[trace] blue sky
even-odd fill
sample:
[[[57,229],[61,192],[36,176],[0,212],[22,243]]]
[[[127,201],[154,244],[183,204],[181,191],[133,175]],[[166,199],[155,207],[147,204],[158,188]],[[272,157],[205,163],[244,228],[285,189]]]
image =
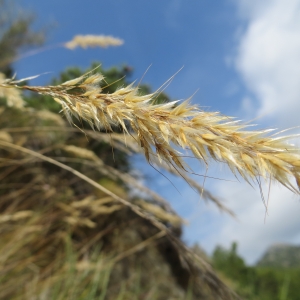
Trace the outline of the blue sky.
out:
[[[104,66],[119,65],[125,62],[135,68],[133,78],[140,78],[152,63],[151,69],[144,79],[156,89],[184,65],[184,68],[176,78],[173,84],[168,91],[171,97],[183,99],[188,97],[198,90],[196,100],[204,106],[213,106],[218,109],[231,108],[234,112],[238,98],[228,97],[236,84],[235,71],[225,67],[224,54],[231,55],[237,27],[237,23],[234,5],[228,1],[199,1],[190,1],[189,5],[184,5],[182,1],[96,1],[65,0],[41,1],[27,0],[22,2],[27,7],[36,12],[38,19],[35,25],[53,24],[53,28],[50,32],[48,43],[52,44],[69,40],[76,34],[110,34],[125,40],[124,47],[102,50],[96,49],[87,51],[79,50],[72,52],[60,49],[30,58],[31,65],[30,72],[37,73],[47,70],[57,72],[67,66],[74,65],[86,67],[93,61],[97,60],[102,62]],[[23,66],[29,64],[29,59],[18,64],[20,76],[28,72]]]
[[[134,68],[132,80],[141,78],[148,67],[152,65],[143,80],[155,89],[159,87],[183,66],[181,70],[166,91],[173,99],[186,99],[197,91],[192,100],[206,110],[219,111],[223,114],[232,115],[247,121],[257,117],[262,117],[255,121],[263,127],[285,128],[300,125],[299,111],[300,105],[300,0],[216,0],[212,1],[206,0],[154,0],[150,1],[132,0],[112,0],[108,1],[92,0],[54,0],[50,1],[30,0],[19,0],[21,5],[36,13],[37,18],[35,26],[39,27],[51,24],[46,45],[67,41],[77,34],[104,34],[111,35],[124,39],[125,45],[116,48],[81,50],[70,51],[60,48],[20,60],[15,65],[19,77],[25,77],[46,72],[53,72],[36,80],[34,84],[44,84],[68,66],[79,66],[86,69],[92,61],[101,61],[104,67],[127,64]],[[232,241],[238,241],[240,254],[250,263],[254,262],[268,246],[274,243],[300,243],[299,199],[284,189],[277,186],[272,187],[269,215],[264,223],[265,210],[261,200],[258,187],[254,190],[243,183],[232,183],[207,179],[205,187],[217,195],[236,212],[239,222],[220,213],[211,205],[204,205],[197,195],[189,187],[179,179],[171,178],[180,191],[180,194],[164,179],[140,163],[135,163],[139,167],[143,166],[150,179],[147,183],[166,197],[180,214],[189,221],[190,225],[185,227],[183,239],[190,245],[197,241],[209,254],[218,243],[228,247]],[[225,178],[232,178],[229,171],[225,168],[212,163],[209,171],[210,175]],[[199,166],[196,171],[203,173]]]

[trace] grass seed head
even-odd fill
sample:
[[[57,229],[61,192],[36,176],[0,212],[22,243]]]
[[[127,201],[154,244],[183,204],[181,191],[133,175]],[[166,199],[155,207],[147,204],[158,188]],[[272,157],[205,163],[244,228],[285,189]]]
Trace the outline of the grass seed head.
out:
[[[85,48],[83,49],[90,47],[97,47],[106,48],[110,46],[121,46],[124,42],[123,40],[111,36],[99,35],[76,35],[72,40],[64,44],[65,47],[72,50],[78,47]]]
[[[62,105],[62,109],[68,120],[72,123],[72,116],[87,121],[93,128],[104,129],[108,132],[112,131],[113,126],[121,126],[126,133],[135,132],[139,145],[143,150],[147,160],[151,163],[154,158],[167,163],[174,169],[187,172],[188,168],[182,159],[181,155],[174,146],[191,150],[195,157],[207,164],[210,158],[226,163],[234,174],[240,174],[245,180],[249,182],[261,177],[272,180],[276,180],[294,192],[299,193],[291,181],[291,177],[294,177],[299,188],[300,177],[299,156],[299,149],[285,142],[289,137],[275,138],[268,135],[268,130],[254,131],[246,130],[248,126],[230,117],[221,115],[217,112],[205,112],[195,106],[191,106],[187,101],[180,103],[175,102],[160,104],[152,104],[159,92],[141,96],[137,87],[132,85],[122,87],[110,94],[103,93],[100,84],[103,79],[103,75],[90,73],[57,86],[35,87],[24,86],[19,88],[31,90],[43,94],[51,96]],[[13,80],[5,84],[18,87]]]

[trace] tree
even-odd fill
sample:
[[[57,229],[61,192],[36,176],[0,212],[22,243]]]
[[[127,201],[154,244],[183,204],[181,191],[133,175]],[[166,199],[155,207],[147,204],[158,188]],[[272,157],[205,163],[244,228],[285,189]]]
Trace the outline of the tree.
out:
[[[12,76],[13,71],[11,66],[13,62],[17,57],[20,52],[33,46],[41,45],[44,40],[44,31],[36,31],[31,28],[34,18],[33,14],[25,11],[19,8],[17,9],[15,4],[13,0],[0,0],[0,72],[5,73],[8,77]]]
[[[214,267],[228,277],[238,283],[242,291],[244,292],[244,288],[251,286],[254,278],[255,272],[251,267],[247,267],[242,257],[239,256],[237,252],[238,246],[236,242],[233,242],[229,250],[224,249],[223,247],[217,246],[214,251],[212,257],[212,262]]]

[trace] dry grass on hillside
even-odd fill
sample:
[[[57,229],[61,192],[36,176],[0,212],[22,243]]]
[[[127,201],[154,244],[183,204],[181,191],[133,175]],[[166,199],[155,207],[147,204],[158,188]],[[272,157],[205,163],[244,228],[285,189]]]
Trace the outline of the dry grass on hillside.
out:
[[[17,108],[1,105],[0,132],[0,226],[1,235],[0,250],[0,299],[94,299],[98,296],[107,299],[133,299],[138,296],[142,299],[186,299],[188,294],[191,299],[203,298],[208,299],[231,299],[236,296],[220,281],[204,258],[196,255],[179,240],[182,221],[163,198],[145,187],[129,174],[121,172],[108,164],[89,146],[101,142],[113,143],[114,147],[129,154],[137,150],[134,138],[128,137],[125,142],[122,134],[108,134],[86,130],[87,138],[78,129],[68,127],[61,117],[48,111],[37,111],[27,108]],[[130,198],[129,194],[130,186],[140,190],[148,199]],[[204,191],[204,195],[218,201],[209,194]],[[203,189],[198,185],[199,192]]]
[[[140,183],[132,175],[122,171],[106,162],[102,153],[97,153],[90,146],[89,138],[95,143],[106,143],[127,155],[143,152],[148,162],[183,178],[205,198],[211,200],[222,210],[232,213],[188,175],[193,172],[185,162],[178,148],[187,150],[208,167],[210,159],[226,163],[235,175],[239,174],[250,184],[257,181],[260,186],[261,178],[271,181],[276,180],[298,195],[299,191],[292,182],[292,177],[300,185],[299,149],[286,142],[291,136],[280,136],[280,132],[268,136],[269,130],[253,131],[247,130],[248,126],[232,118],[215,113],[204,112],[187,101],[156,104],[155,100],[161,91],[142,96],[133,84],[118,89],[112,93],[103,93],[101,86],[106,78],[94,71],[56,86],[28,86],[20,83],[31,78],[17,81],[0,76],[0,97],[7,100],[0,108],[0,197],[0,229],[1,233],[0,252],[1,282],[0,299],[93,299],[97,296],[101,299],[131,299],[139,295],[144,299],[186,299],[187,295],[192,299],[232,299],[237,297],[216,275],[204,258],[196,254],[185,246],[180,239],[180,231],[183,220],[174,212],[166,200]],[[76,128],[70,128],[59,115],[46,111],[36,111],[25,107],[20,90],[27,90],[51,97],[60,104],[68,121],[74,125],[73,116],[90,124],[93,130],[84,130],[85,135]],[[131,188],[139,190],[147,199],[129,197]],[[77,39],[77,43],[87,42],[91,47],[91,41],[87,39]],[[138,272],[139,267],[148,270],[146,276]],[[112,128],[120,128],[125,134],[114,133]]]

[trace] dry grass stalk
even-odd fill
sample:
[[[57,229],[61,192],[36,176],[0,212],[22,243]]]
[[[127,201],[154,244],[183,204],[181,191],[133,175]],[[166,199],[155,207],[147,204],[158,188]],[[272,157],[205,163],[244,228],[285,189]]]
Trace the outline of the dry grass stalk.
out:
[[[78,47],[85,48],[83,49],[90,47],[97,47],[106,48],[110,46],[119,46],[123,44],[124,42],[123,40],[111,36],[99,35],[76,35],[72,40],[64,44],[64,48],[65,47],[72,50]]]
[[[151,163],[153,155],[161,161],[165,161],[176,170],[188,172],[188,168],[183,161],[179,152],[174,149],[174,145],[191,150],[195,157],[207,164],[209,158],[226,163],[234,174],[238,173],[247,181],[256,180],[260,182],[259,177],[278,181],[295,193],[300,193],[291,182],[290,177],[294,177],[299,188],[300,182],[300,160],[299,149],[285,142],[290,136],[279,137],[275,135],[267,136],[268,130],[255,131],[245,130],[248,126],[240,123],[227,116],[223,116],[216,112],[205,112],[194,106],[190,106],[188,100],[178,105],[176,101],[170,103],[154,105],[151,104],[158,92],[147,95],[139,95],[138,88],[131,85],[119,89],[111,94],[104,94],[99,84],[104,80],[103,75],[90,72],[80,77],[69,81],[57,86],[34,87],[26,86],[18,86],[19,81],[7,80],[0,85],[0,87],[15,87],[32,91],[42,94],[51,96],[62,105],[62,109],[68,119],[72,124],[72,115],[79,119],[87,121],[92,127],[103,128],[108,132],[112,132],[112,125],[121,126],[125,132],[129,133],[127,122],[137,136],[137,141],[143,149],[147,160]]]

